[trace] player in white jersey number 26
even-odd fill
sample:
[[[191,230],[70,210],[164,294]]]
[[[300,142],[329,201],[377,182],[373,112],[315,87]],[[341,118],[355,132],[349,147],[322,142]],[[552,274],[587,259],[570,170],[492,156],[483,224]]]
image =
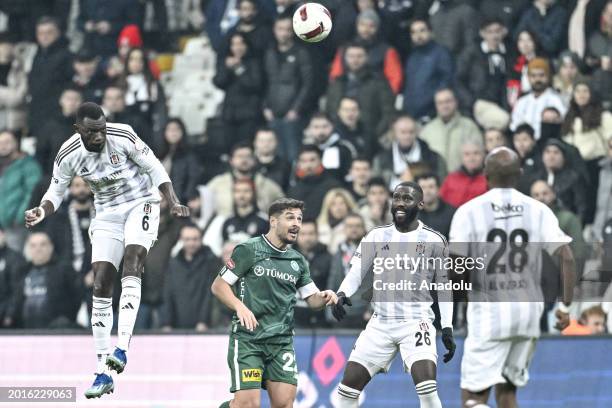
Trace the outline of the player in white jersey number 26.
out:
[[[101,107],[91,102],[86,102],[79,107],[75,127],[76,133],[62,145],[55,160],[51,183],[39,206],[25,212],[25,225],[30,228],[39,223],[56,211],[62,202],[64,193],[74,176],[79,175],[88,183],[93,193],[96,213],[89,230],[92,244],[92,268],[94,275],[93,302],[91,323],[97,357],[96,377],[93,384],[85,393],[86,398],[95,398],[114,391],[114,385],[109,369],[121,374],[127,363],[127,353],[140,302],[141,292],[141,274],[147,253],[157,238],[159,219],[160,191],[167,200],[171,214],[177,217],[189,217],[189,209],[179,203],[167,173],[159,161],[128,125],[107,123]],[[111,350],[111,331],[113,324],[112,295],[114,277],[123,258],[122,288],[119,306],[118,329],[118,342],[115,350]]]
[[[362,391],[374,375],[381,371],[387,371],[398,351],[401,355],[405,370],[411,374],[419,399],[421,408],[442,408],[437,392],[436,375],[436,331],[433,325],[434,314],[431,308],[433,301],[428,285],[439,284],[444,287],[449,283],[447,271],[442,267],[430,267],[437,260],[448,259],[448,244],[443,236],[417,220],[418,213],[423,207],[423,192],[420,186],[413,182],[402,182],[394,189],[391,208],[394,223],[373,229],[362,239],[351,260],[350,269],[338,290],[338,303],[332,307],[332,313],[337,320],[341,320],[345,315],[344,305],[351,306],[350,296],[355,295],[364,280],[368,283],[362,287],[372,290],[372,305],[374,312],[365,330],[361,332],[350,355],[338,392],[336,406],[340,408],[356,408]],[[452,332],[452,290],[437,288],[437,293],[442,331],[442,341],[448,353],[444,355],[444,363],[451,361],[456,348]],[[373,276],[372,284],[363,278]],[[418,261],[410,264],[401,260]],[[390,265],[383,269],[379,265]],[[395,260],[400,260],[393,266]]]

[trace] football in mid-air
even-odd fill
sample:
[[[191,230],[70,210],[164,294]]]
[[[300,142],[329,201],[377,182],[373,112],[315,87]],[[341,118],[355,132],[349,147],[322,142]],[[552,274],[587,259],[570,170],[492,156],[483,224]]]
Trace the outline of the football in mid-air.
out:
[[[323,5],[316,3],[306,3],[297,8],[293,16],[293,29],[297,36],[304,41],[309,42],[320,42],[328,36],[332,28],[331,14]]]

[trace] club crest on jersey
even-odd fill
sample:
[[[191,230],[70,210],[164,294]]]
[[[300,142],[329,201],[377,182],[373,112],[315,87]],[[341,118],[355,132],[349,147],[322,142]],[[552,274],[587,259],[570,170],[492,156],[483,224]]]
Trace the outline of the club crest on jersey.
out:
[[[148,202],[146,203],[145,203],[143,211],[146,214],[150,214],[152,209],[152,207],[150,203]]]
[[[417,255],[421,255],[421,256],[425,255],[425,242],[421,241],[419,241],[416,246],[416,251]]]
[[[297,272],[298,270],[299,272],[299,266],[297,262],[292,260],[290,264],[293,270]]]
[[[119,164],[120,161],[119,156],[116,152],[112,152],[110,155],[110,163],[114,165]]]

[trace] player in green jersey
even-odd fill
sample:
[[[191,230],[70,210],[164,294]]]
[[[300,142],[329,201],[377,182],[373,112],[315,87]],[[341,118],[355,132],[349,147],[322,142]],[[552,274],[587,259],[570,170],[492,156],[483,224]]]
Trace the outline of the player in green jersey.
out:
[[[308,264],[302,255],[287,245],[295,243],[302,223],[303,201],[286,198],[273,201],[268,211],[270,228],[268,233],[248,240],[236,246],[229,261],[222,269],[212,285],[212,293],[231,309],[235,311],[229,340],[228,363],[231,373],[231,390],[235,399],[223,403],[219,408],[251,408],[260,407],[260,388],[267,389],[272,408],[292,408],[297,390],[297,368],[293,344],[294,308],[296,301],[296,293],[307,302],[311,309],[320,309],[338,302],[335,293],[330,290],[320,291],[311,278]]]

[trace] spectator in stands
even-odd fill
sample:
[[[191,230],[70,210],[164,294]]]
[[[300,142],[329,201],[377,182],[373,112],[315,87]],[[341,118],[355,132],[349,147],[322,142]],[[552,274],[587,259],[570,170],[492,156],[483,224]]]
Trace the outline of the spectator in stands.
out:
[[[516,37],[516,47],[515,54],[511,59],[511,63],[508,67],[507,96],[508,100],[507,103],[510,108],[514,108],[519,98],[531,90],[531,85],[528,76],[528,64],[535,58],[541,55],[540,47],[533,33],[528,30],[522,30]]]
[[[210,287],[221,266],[220,261],[207,246],[202,244],[202,233],[195,225],[189,224],[182,227],[180,231],[180,241],[183,247],[178,254],[169,261],[164,284],[164,301],[162,315],[162,329],[166,331],[173,329],[194,329],[199,332],[203,332],[211,328],[212,306],[212,295]]]
[[[319,237],[319,241],[326,246],[328,250],[332,255],[336,253],[340,244],[346,238],[344,221],[348,214],[352,213],[357,211],[357,206],[349,192],[341,188],[335,188],[328,191],[324,198],[320,213],[317,219],[317,224]]]
[[[141,139],[156,151],[157,151],[153,136],[153,130],[150,122],[146,122],[142,117],[126,107],[126,101],[124,89],[117,85],[110,85],[105,89],[102,103],[102,107],[108,122],[124,123],[130,125]]]
[[[288,188],[292,167],[288,160],[278,154],[278,141],[276,133],[270,128],[261,128],[255,133],[254,150],[256,161],[256,171],[261,174],[277,183],[284,191]]]
[[[180,231],[185,222],[171,215],[168,206],[167,202],[163,196],[160,205],[160,218],[158,232],[158,238],[153,246],[149,251],[145,260],[144,269],[147,278],[142,281],[141,301],[135,327],[138,329],[149,329],[161,327],[161,319],[165,276],[171,256],[171,252],[179,237]]]
[[[98,70],[99,62],[99,57],[88,50],[83,49],[74,57],[73,67],[75,74],[72,79],[73,86],[81,92],[84,100],[90,102],[101,103],[103,96],[104,90],[107,84],[107,80],[100,75]]]
[[[26,265],[24,260],[20,253],[9,248],[6,244],[6,236],[0,224],[0,281],[4,283],[0,287],[0,328],[11,328],[16,327],[21,323],[19,320],[21,313],[21,303],[23,295],[22,291]]]
[[[274,34],[277,43],[267,49],[264,59],[264,68],[267,79],[267,87],[264,100],[264,117],[275,131],[279,139],[280,153],[290,161],[295,160],[301,143],[302,118],[310,112],[313,103],[312,90],[314,86],[314,69],[312,65],[310,56],[307,51],[299,45],[295,43],[291,16],[281,16],[274,23]]]
[[[574,88],[572,100],[567,114],[561,129],[564,141],[576,147],[585,163],[587,168],[591,187],[588,191],[588,201],[592,203],[596,201],[600,167],[599,163],[607,154],[607,143],[612,137],[612,113],[604,111],[596,94],[589,84],[583,81],[576,84]],[[592,219],[593,214],[590,214],[588,220]],[[589,207],[594,211],[594,206]]]
[[[533,0],[533,4],[524,11],[514,30],[515,38],[522,30],[529,30],[535,34],[537,40],[540,44],[544,53],[549,57],[555,57],[562,50],[566,47],[568,15],[566,9],[556,0]]]
[[[390,211],[390,194],[387,183],[380,177],[374,177],[369,180],[366,196],[366,203],[360,207],[359,214],[363,217],[367,231],[369,231],[375,227],[388,224],[392,222],[392,217]]]
[[[220,55],[218,60],[216,73],[213,79],[214,85],[225,91],[225,97],[223,102],[221,116],[223,120],[223,125],[228,144],[230,146],[240,141],[252,142],[256,129],[261,123],[262,93],[264,85],[264,79],[260,61],[251,54],[252,47],[244,33],[236,32],[229,37],[229,51],[226,56]],[[245,0],[241,2],[241,7],[246,4],[250,5],[254,3]]]
[[[535,58],[528,63],[528,74],[532,92],[521,97],[517,102],[512,113],[512,119],[510,127],[513,131],[521,124],[526,123],[532,126],[535,131],[535,139],[539,141],[540,135],[540,126],[544,109],[551,107],[556,108],[563,117],[566,110],[560,97],[550,86],[551,74],[549,62],[545,59],[541,58]]]
[[[348,176],[347,190],[350,192],[354,200],[359,204],[363,204],[367,195],[368,183],[371,177],[372,173],[370,161],[366,158],[362,156],[358,156],[352,161]]]
[[[378,12],[381,17],[381,29],[388,42],[398,50],[402,57],[405,57],[409,51],[410,45],[406,39],[406,35],[409,31],[409,25],[411,20],[417,16],[424,16],[427,12],[426,8],[428,7],[427,2],[417,2],[401,0],[378,0],[375,5],[373,1],[367,2],[370,8]]]
[[[7,128],[13,130],[19,130],[23,128],[25,124],[25,99],[27,92],[27,75],[24,65],[24,61],[17,55],[16,46],[9,37],[8,34],[0,34],[0,129]]]
[[[328,191],[341,185],[337,178],[330,174],[325,168],[322,163],[322,151],[315,145],[304,145],[301,149],[298,158],[295,176],[295,181],[286,196],[303,201],[305,204],[303,214],[305,219],[313,219],[317,218],[320,212],[323,200]]]
[[[585,260],[587,248],[583,236],[583,226],[576,214],[568,210],[560,203],[554,190],[545,180],[537,180],[531,185],[530,192],[531,197],[547,205],[553,211],[559,222],[559,226],[563,232],[572,238],[571,246],[577,266],[577,271],[582,271],[582,266]]]
[[[361,118],[361,112],[359,103],[356,98],[344,97],[341,100],[336,113],[337,118],[335,121],[335,129],[342,139],[349,141],[357,150],[359,154],[365,155],[370,158],[378,150],[378,142],[375,137],[365,131]]]
[[[587,189],[588,185],[581,177],[576,169],[568,164],[567,154],[564,145],[558,139],[550,139],[545,142],[542,154],[542,159],[543,167],[537,174],[538,179],[546,180],[548,184],[552,186],[557,196],[566,208],[578,215],[582,222],[587,218],[588,203],[587,198]]]
[[[404,76],[403,111],[418,119],[433,117],[435,112],[434,95],[437,90],[451,86],[453,82],[455,70],[454,60],[449,51],[432,39],[431,27],[425,19],[414,19],[410,25],[410,32],[413,48],[404,65],[405,74]]]
[[[518,21],[523,11],[529,4],[530,0],[499,0],[495,2],[491,2],[483,1],[479,2],[479,14],[484,18],[496,18],[501,19],[506,27],[514,27]]]
[[[367,65],[367,49],[359,43],[352,43],[347,45],[344,51],[345,72],[328,85],[326,108],[329,115],[334,117],[338,111],[341,100],[345,97],[352,97],[358,101],[365,132],[371,135],[380,136],[386,131],[394,113],[394,96],[388,83],[381,75],[374,72]]]
[[[418,218],[426,225],[441,233],[448,239],[450,226],[455,209],[447,203],[440,199],[440,183],[438,178],[434,173],[430,173],[419,176],[415,179],[423,191],[424,208],[419,213]]]
[[[606,314],[601,305],[596,305],[587,309],[582,312],[578,321],[572,319],[569,326],[563,330],[562,335],[600,335],[606,333]]]
[[[521,161],[521,165],[524,174],[532,174],[538,169],[542,167],[541,158],[541,151],[535,140],[535,131],[529,124],[522,124],[517,127],[512,136],[512,141],[514,149],[519,155]]]
[[[158,157],[164,166],[172,181],[177,196],[181,202],[188,202],[197,196],[197,184],[200,179],[202,170],[187,141],[187,134],[185,126],[183,122],[180,118],[170,118],[165,126],[163,137]]]
[[[454,172],[449,173],[448,177],[444,180],[439,193],[441,199],[452,206],[456,208],[487,191],[487,183],[486,178],[483,172],[484,156],[484,148],[482,144],[468,142],[462,145],[462,164],[460,168]]]
[[[36,33],[38,48],[33,61],[31,69],[28,75],[28,92],[29,98],[28,127],[31,134],[37,137],[45,133],[45,126],[49,118],[59,114],[59,107],[57,103],[63,90],[69,85],[72,79],[72,56],[62,35],[58,21],[50,17],[43,17],[37,22]]]
[[[484,139],[485,153],[487,154],[495,148],[503,146],[507,146],[508,144],[506,137],[505,132],[499,129],[492,128],[485,130],[484,135]]]
[[[343,240],[339,244],[337,252],[333,255],[330,268],[328,281],[326,286],[335,290],[339,287],[350,269],[350,261],[361,240],[366,234],[365,224],[363,219],[359,214],[351,213],[346,216],[343,228]],[[337,322],[333,319],[334,327],[355,328],[359,328],[363,327],[364,321],[369,318],[368,307],[368,302],[364,301],[359,294],[352,296],[353,306],[347,309],[347,314],[341,322]],[[331,316],[328,316],[330,322],[332,321]]]
[[[21,251],[25,238],[24,213],[28,206],[32,192],[41,177],[41,169],[35,159],[19,150],[19,139],[15,133],[8,130],[0,131],[0,223],[3,227],[9,247],[17,251]]]
[[[128,52],[126,63],[126,69],[119,82],[125,90],[125,101],[126,109],[134,115],[138,116],[152,127],[153,135],[160,135],[166,120],[166,103],[163,88],[153,76],[150,67],[147,55],[143,49],[139,48],[134,48]],[[154,137],[153,140],[159,140]]]
[[[566,108],[569,108],[573,93],[573,90],[576,83],[584,80],[579,69],[581,62],[577,54],[569,51],[564,51],[559,58],[559,65],[557,74],[553,77],[553,88],[559,93]]]
[[[117,50],[116,40],[122,28],[127,25],[138,23],[138,12],[139,8],[137,0],[84,0],[80,2],[78,22],[80,30],[85,33],[85,46],[95,54],[104,58],[109,57],[114,54]]]
[[[234,181],[233,190],[234,212],[223,224],[221,231],[223,242],[230,240],[237,241],[237,235],[252,237],[258,236],[268,231],[268,217],[256,207],[254,186],[252,181],[248,179],[243,179]]]
[[[504,40],[508,30],[499,19],[485,19],[480,25],[480,34],[481,42],[468,45],[457,58],[457,73],[456,80],[457,96],[461,104],[469,113],[477,102],[495,104],[492,108],[498,110],[507,108],[506,82],[508,77],[509,59]]]
[[[453,91],[449,88],[444,88],[437,91],[434,97],[437,116],[423,128],[419,136],[421,140],[425,141],[431,149],[444,158],[447,166],[447,171],[455,171],[461,164],[461,146],[467,142],[482,142],[482,135],[476,123],[467,117],[460,114],[456,97]]]
[[[454,56],[458,56],[472,44],[477,36],[477,25],[478,15],[471,5],[466,2],[458,0],[444,0],[438,2],[438,7],[432,5],[429,11],[430,18],[433,34],[437,42],[448,49]]]
[[[332,120],[324,113],[316,113],[311,117],[310,122],[306,131],[313,141],[322,152],[322,164],[328,172],[342,182],[348,173],[352,161],[357,154],[355,147],[348,141],[341,138],[339,134],[335,131]]]
[[[417,125],[414,119],[407,115],[403,115],[396,119],[392,127],[392,131],[393,141],[390,148],[384,150],[377,154],[373,161],[373,173],[384,178],[391,190],[401,181],[413,180],[413,175],[410,168],[418,164],[423,164],[427,166],[429,171],[437,174],[441,179],[445,177],[446,173],[446,164],[444,160],[440,155],[433,151],[425,141],[417,138]]]
[[[125,67],[128,53],[134,48],[143,48],[144,44],[140,28],[134,24],[129,24],[122,29],[117,39],[117,45],[118,51],[116,55],[107,60],[105,69],[105,73],[109,80],[113,81],[119,79],[125,71]],[[149,60],[149,67],[154,78],[158,80],[160,76],[160,69],[155,60]]]
[[[70,87],[63,91],[59,100],[59,104],[61,108],[61,116],[50,119],[43,134],[39,135],[36,147],[36,153],[35,157],[42,168],[43,174],[48,175],[52,175],[54,160],[61,146],[69,137],[75,133],[74,126],[76,122],[76,111],[83,101],[82,96],[78,89]]]
[[[586,53],[587,42],[599,26],[603,10],[608,0],[590,0],[586,1],[572,0],[566,5],[569,17],[569,21],[567,35],[569,50],[577,54],[580,59],[584,58]]]
[[[25,248],[25,254],[28,264],[22,290],[24,295],[22,309],[23,327],[28,329],[45,328],[68,328],[74,326],[77,312],[83,298],[81,280],[81,275],[75,272],[70,265],[61,263],[54,255],[54,247],[48,235],[43,232],[35,232],[28,237]]]
[[[239,19],[235,26],[230,29],[225,36],[223,42],[223,47],[226,49],[231,48],[233,39],[236,34],[241,34],[241,36],[252,48],[251,50],[254,57],[260,61],[264,54],[267,47],[272,43],[274,39],[270,23],[259,10],[258,2],[255,0],[238,0],[238,13]]]
[[[586,62],[591,67],[595,68],[593,75],[593,84],[595,89],[598,89],[603,98],[603,104],[606,109],[612,110],[612,52],[610,51],[612,48],[612,5],[609,1],[605,7],[601,17],[600,30],[592,34],[588,41]]]
[[[235,180],[244,179],[249,179],[253,181],[255,185],[257,207],[266,210],[273,201],[284,196],[280,187],[272,180],[260,174],[255,172],[255,160],[252,146],[247,143],[239,143],[232,148],[229,161],[230,170],[222,174],[215,177],[207,184],[207,188],[212,192],[214,199],[214,204],[217,214],[228,216],[232,214],[234,206],[232,194],[232,190]]]
[[[297,240],[297,244],[295,248],[305,257],[308,262],[310,271],[310,275],[314,283],[319,287],[326,287],[330,271],[331,261],[332,257],[327,250],[326,246],[319,242],[318,238],[317,223],[313,220],[305,220],[302,224]],[[323,310],[319,311],[314,311],[307,306],[306,302],[302,300],[298,300],[294,313],[297,326],[306,328],[319,327],[325,323],[325,313]]]
[[[602,242],[604,225],[612,219],[612,139],[608,139],[607,144],[607,154],[605,158],[601,160],[599,164],[601,168],[599,176],[599,182],[596,205],[596,209],[592,231],[594,236],[598,242]]]
[[[357,35],[354,41],[364,46],[367,52],[367,59],[366,64],[370,69],[374,73],[385,76],[393,93],[397,94],[400,92],[403,79],[403,72],[400,57],[397,51],[383,40],[380,34],[381,23],[380,18],[375,10],[369,9],[359,13],[356,22],[356,31]],[[343,74],[345,70],[344,48],[339,48],[333,61],[330,73],[330,81],[332,82]]]

